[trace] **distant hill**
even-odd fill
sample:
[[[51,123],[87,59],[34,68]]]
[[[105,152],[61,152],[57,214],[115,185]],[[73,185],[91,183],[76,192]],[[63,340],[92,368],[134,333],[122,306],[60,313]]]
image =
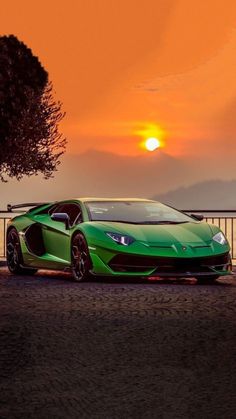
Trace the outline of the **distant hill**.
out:
[[[188,187],[181,187],[163,194],[154,195],[153,199],[159,200],[167,204],[172,205],[180,209],[236,209],[236,180],[228,181],[214,180],[209,181],[201,182]]]

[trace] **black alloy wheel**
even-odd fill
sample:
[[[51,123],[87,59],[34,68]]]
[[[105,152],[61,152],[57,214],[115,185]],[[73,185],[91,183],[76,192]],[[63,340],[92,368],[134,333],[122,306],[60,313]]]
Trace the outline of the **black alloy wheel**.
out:
[[[10,272],[14,274],[25,275],[32,275],[37,272],[37,269],[31,268],[26,268],[22,267],[22,264],[23,260],[21,251],[20,242],[19,236],[17,231],[15,228],[11,228],[7,234],[6,246],[7,258],[7,265]]]
[[[86,241],[82,233],[78,233],[73,237],[72,241],[71,250],[72,254],[71,258],[72,262],[72,271],[74,280],[78,282],[82,282],[87,281],[90,277],[90,270],[92,267],[91,258],[90,260],[89,250]]]

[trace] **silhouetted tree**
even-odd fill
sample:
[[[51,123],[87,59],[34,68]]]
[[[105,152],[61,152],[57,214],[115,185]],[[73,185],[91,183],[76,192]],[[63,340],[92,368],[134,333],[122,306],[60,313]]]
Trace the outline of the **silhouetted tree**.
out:
[[[61,111],[61,103],[54,100],[52,92],[52,85],[48,80],[48,74],[28,47],[14,36],[0,36],[0,179],[5,180],[6,176],[20,178],[24,175],[32,175],[41,172],[45,178],[49,178],[59,163],[59,157],[64,153],[66,141],[59,132],[58,125],[64,115]]]

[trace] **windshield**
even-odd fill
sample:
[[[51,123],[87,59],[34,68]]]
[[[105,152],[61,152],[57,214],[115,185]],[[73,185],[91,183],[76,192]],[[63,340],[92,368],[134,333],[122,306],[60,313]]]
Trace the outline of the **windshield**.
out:
[[[108,221],[132,223],[143,224],[174,224],[190,222],[195,222],[192,218],[170,207],[158,202],[138,201],[104,201],[96,202],[95,201],[86,203],[91,221]]]

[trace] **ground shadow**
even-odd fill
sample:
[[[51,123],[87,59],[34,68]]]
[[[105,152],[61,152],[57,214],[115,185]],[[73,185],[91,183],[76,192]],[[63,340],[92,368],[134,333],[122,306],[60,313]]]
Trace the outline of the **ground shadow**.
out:
[[[114,277],[97,276],[92,277],[86,282],[90,284],[94,283],[99,284],[127,284],[160,285],[170,285],[201,286],[199,287],[209,286],[213,287],[218,286],[224,287],[231,286],[236,286],[236,280],[234,285],[232,282],[236,277],[234,276],[229,276],[216,281],[213,283],[198,283],[195,278],[183,278],[179,279],[173,278],[164,279],[156,278],[120,277]],[[71,272],[57,271],[40,270],[34,275],[13,275],[9,273],[5,263],[3,261],[0,265],[0,277],[16,279],[24,279],[31,280],[35,279],[40,281],[57,280],[73,284],[79,284],[74,281]]]

